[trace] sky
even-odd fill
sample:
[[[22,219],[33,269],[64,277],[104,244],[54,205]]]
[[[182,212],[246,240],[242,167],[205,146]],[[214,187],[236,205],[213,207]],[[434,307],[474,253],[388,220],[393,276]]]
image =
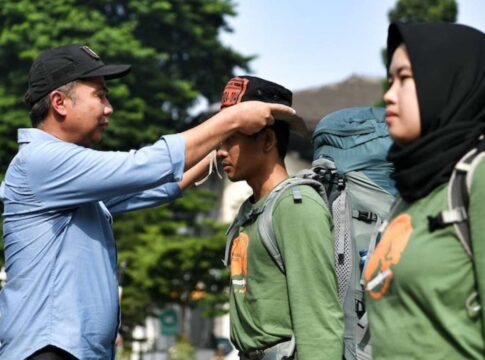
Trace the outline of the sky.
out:
[[[376,77],[385,77],[385,71],[381,57],[381,51],[386,45],[389,10],[395,6],[397,0],[235,0],[237,16],[227,20],[235,32],[221,34],[222,42],[244,55],[257,55],[258,59],[251,61],[252,74],[281,84],[294,91],[322,86],[342,81],[353,75]],[[485,32],[485,0],[458,0],[458,23],[466,24]]]

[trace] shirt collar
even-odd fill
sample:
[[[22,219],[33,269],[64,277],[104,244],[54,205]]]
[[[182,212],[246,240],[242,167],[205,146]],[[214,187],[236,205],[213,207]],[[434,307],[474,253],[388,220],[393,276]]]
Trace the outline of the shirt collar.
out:
[[[33,141],[33,140],[48,141],[56,140],[57,141],[62,141],[57,138],[53,136],[42,130],[35,128],[20,128],[22,129],[18,129],[18,143],[20,144],[29,143]]]

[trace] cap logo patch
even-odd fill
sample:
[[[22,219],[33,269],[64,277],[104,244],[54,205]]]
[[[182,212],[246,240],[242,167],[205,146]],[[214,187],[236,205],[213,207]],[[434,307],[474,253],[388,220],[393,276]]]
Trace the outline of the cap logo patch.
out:
[[[81,50],[82,50],[88,54],[88,55],[96,60],[100,60],[100,58],[92,49],[87,46],[81,46]]]
[[[230,106],[240,103],[245,92],[248,84],[248,79],[238,78],[232,78],[227,84],[224,90],[221,101],[221,109]]]

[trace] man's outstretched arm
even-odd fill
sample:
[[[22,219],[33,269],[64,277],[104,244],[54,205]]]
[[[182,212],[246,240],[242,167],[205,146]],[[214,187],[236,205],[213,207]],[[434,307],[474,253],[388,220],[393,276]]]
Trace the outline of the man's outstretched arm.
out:
[[[264,127],[273,123],[275,118],[282,119],[288,119],[295,115],[295,111],[290,107],[279,104],[266,103],[257,101],[248,101],[227,108],[212,117],[203,123],[182,133],[185,143],[185,170],[189,169],[198,162],[211,151],[215,149],[218,144],[233,133],[238,131],[247,134],[252,134],[257,132]]]

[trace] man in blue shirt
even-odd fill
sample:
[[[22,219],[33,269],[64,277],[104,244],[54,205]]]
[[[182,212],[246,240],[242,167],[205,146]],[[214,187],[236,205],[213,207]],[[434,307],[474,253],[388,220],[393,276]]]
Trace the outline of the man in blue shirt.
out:
[[[107,98],[106,80],[125,76],[130,70],[130,65],[105,65],[97,54],[87,46],[70,45],[47,50],[34,61],[29,74],[29,86],[24,99],[31,109],[32,129],[18,129],[19,151],[10,164],[0,190],[0,197],[4,203],[4,243],[8,281],[0,294],[0,359],[114,359],[113,346],[117,331],[119,306],[116,273],[116,247],[111,228],[112,214],[159,205],[180,196],[182,190],[197,178],[205,167],[198,163],[225,138],[238,131],[250,134],[273,122],[275,117],[292,117],[294,110],[283,105],[254,102],[246,102],[218,114],[199,126],[180,134],[164,136],[152,145],[127,152],[106,152],[89,149],[101,139],[113,109]]]

